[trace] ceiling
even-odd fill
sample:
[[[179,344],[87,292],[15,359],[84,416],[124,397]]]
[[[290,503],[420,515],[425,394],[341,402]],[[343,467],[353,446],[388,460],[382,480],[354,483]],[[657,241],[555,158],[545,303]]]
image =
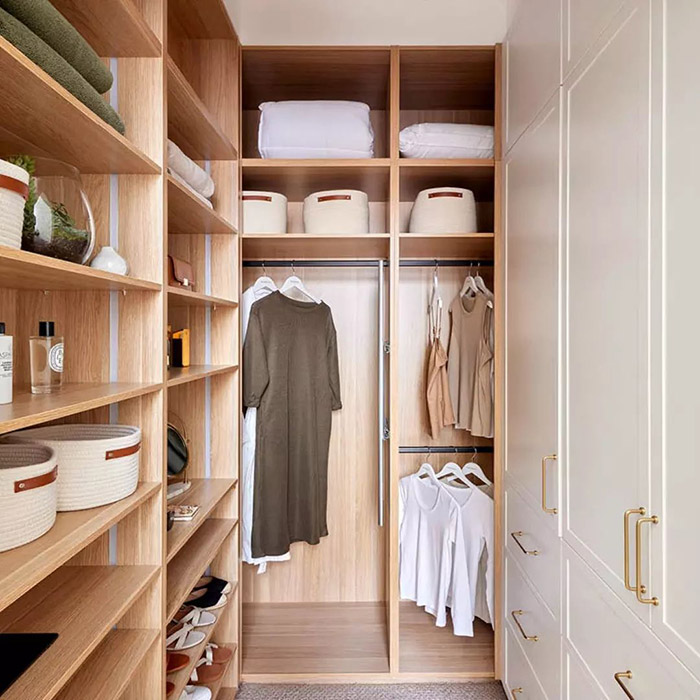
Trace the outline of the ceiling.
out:
[[[225,0],[242,43],[246,45],[264,44],[299,45],[388,45],[392,44],[461,45],[493,44],[503,40],[506,26],[506,0]]]

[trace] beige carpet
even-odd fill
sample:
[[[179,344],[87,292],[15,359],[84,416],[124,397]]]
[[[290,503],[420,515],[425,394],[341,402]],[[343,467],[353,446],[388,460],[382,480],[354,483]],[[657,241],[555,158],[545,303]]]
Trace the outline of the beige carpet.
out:
[[[499,682],[487,683],[453,684],[404,684],[388,685],[384,684],[364,685],[313,685],[243,684],[236,700],[502,700],[506,697]]]

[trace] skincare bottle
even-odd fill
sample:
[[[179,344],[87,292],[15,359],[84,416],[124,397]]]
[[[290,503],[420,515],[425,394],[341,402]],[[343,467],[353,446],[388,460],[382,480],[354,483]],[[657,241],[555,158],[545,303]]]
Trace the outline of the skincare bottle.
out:
[[[39,335],[30,337],[30,356],[31,390],[32,394],[43,394],[55,392],[61,388],[63,377],[64,338],[54,334],[54,321],[39,321]]]
[[[13,340],[12,336],[6,335],[6,327],[4,322],[0,322],[0,404],[8,404],[12,402],[13,394]]]

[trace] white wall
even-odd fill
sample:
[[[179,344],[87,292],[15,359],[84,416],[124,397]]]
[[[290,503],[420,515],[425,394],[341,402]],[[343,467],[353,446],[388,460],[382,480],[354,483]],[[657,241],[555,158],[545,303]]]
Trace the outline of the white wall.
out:
[[[506,24],[506,0],[225,0],[242,43],[246,45],[263,44],[341,45],[346,44],[366,45],[413,44],[446,44],[463,45],[493,44],[503,40]]]

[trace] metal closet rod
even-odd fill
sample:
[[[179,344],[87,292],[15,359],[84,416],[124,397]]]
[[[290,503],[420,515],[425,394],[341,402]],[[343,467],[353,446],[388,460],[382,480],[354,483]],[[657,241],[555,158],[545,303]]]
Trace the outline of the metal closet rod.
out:
[[[478,446],[399,446],[399,453],[410,454],[458,454],[493,453],[494,450],[492,446],[484,446],[480,445]]]
[[[300,268],[343,267],[354,268],[361,267],[376,268],[380,261],[385,266],[389,266],[389,261],[380,259],[370,260],[366,259],[312,260],[293,260],[274,260],[270,261],[254,260],[246,260],[242,262],[243,267],[287,268],[296,267]],[[398,261],[400,267],[456,267],[477,266],[490,267],[494,265],[494,260],[472,259],[429,259],[421,260],[406,259]]]

